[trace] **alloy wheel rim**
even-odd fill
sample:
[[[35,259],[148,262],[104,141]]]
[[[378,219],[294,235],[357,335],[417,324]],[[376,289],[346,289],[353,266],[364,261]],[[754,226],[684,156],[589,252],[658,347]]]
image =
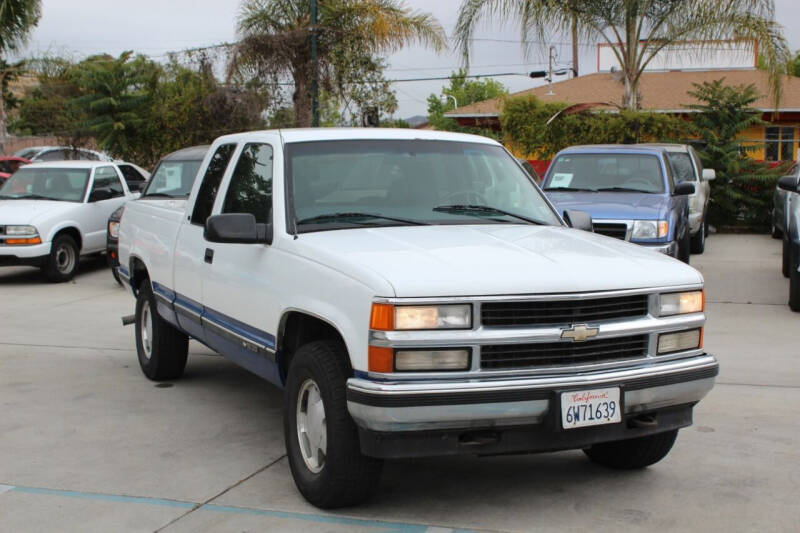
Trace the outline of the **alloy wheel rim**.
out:
[[[324,468],[327,448],[327,436],[325,410],[323,401],[317,384],[312,379],[308,379],[303,382],[297,397],[296,418],[297,435],[301,454],[307,468],[314,473],[318,473]]]
[[[61,244],[61,245],[56,248],[55,258],[56,267],[60,273],[68,273],[74,268],[75,258],[74,250],[70,246]]]
[[[146,301],[143,306],[142,309],[140,330],[143,350],[146,359],[149,360],[151,356],[152,350],[153,317],[150,307],[150,303]]]

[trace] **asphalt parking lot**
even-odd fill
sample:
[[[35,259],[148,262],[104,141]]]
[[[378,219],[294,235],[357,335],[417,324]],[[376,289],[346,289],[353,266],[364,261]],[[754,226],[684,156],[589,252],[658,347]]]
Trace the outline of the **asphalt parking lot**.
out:
[[[392,531],[500,530],[505,531],[797,531],[800,523],[800,363],[800,316],[787,309],[788,283],[780,274],[780,243],[766,236],[712,235],[703,256],[692,256],[692,263],[706,276],[708,321],[705,336],[706,350],[717,355],[722,366],[715,390],[695,409],[695,425],[681,432],[670,456],[643,472],[613,472],[590,464],[581,452],[485,458],[466,457],[387,462],[378,495],[369,504],[328,514],[308,505],[295,489],[284,454],[280,391],[194,343],[184,379],[157,385],[144,378],[137,365],[132,328],[121,327],[120,315],[132,313],[134,299],[114,282],[102,259],[85,262],[73,283],[53,285],[42,282],[38,270],[18,268],[0,270],[0,531]]]

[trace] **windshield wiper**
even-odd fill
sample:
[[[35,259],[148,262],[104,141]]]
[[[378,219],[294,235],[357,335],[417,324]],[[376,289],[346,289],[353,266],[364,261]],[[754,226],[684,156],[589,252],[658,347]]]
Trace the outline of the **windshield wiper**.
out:
[[[170,198],[175,198],[179,197],[178,195],[174,195],[166,193],[149,193],[141,196],[141,198],[153,197]]]
[[[605,187],[601,188],[595,189],[595,191],[602,192],[628,192],[649,193],[653,192],[640,189],[631,188],[623,187]]]
[[[595,192],[595,190],[593,189],[589,189],[569,187],[548,187],[543,189],[543,190],[548,191],[574,191],[591,192]]]
[[[65,200],[34,194],[27,194],[25,195],[16,196],[4,195],[0,195],[4,199],[15,199],[13,200],[22,199],[49,200],[54,201],[65,201]]]
[[[455,204],[453,205],[445,205],[434,207],[432,211],[443,212],[464,213],[470,215],[498,214],[512,217],[537,225],[549,225],[542,221],[530,218],[494,207],[479,205]]]
[[[429,223],[422,221],[398,217],[388,216],[378,214],[358,212],[339,212],[319,215],[302,219],[296,222],[299,224],[305,224],[346,219],[368,218],[389,220],[414,225],[430,225]]]

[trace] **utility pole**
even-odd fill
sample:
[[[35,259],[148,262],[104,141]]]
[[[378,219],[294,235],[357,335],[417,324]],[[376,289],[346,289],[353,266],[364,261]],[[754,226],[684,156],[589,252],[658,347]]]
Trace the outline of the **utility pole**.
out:
[[[318,8],[318,0],[311,0],[311,52],[312,74],[311,94],[312,116],[312,127],[319,127],[319,80],[318,57],[318,30],[317,26],[318,18],[317,14]]]

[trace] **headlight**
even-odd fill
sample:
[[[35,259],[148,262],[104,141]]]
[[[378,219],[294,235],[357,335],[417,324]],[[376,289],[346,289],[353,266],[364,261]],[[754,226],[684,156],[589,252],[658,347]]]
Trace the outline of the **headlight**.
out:
[[[471,304],[410,306],[404,305],[395,306],[386,304],[373,304],[370,322],[370,328],[376,330],[420,330],[443,329],[471,329]]]
[[[691,330],[672,333],[668,333],[660,334],[658,338],[658,346],[657,351],[659,355],[688,350],[702,348],[702,329],[699,328]]]
[[[661,294],[659,300],[659,316],[668,316],[672,315],[702,312],[704,309],[704,291],[692,291],[686,292]]]
[[[668,222],[664,220],[635,220],[633,226],[631,239],[647,239],[662,238],[667,236],[669,232]]]
[[[108,225],[108,231],[109,235],[113,238],[118,239],[119,235],[119,228],[120,222],[116,221],[110,221]]]
[[[34,226],[28,225],[10,225],[5,227],[6,235],[13,236],[33,236],[38,235],[38,231]]]

